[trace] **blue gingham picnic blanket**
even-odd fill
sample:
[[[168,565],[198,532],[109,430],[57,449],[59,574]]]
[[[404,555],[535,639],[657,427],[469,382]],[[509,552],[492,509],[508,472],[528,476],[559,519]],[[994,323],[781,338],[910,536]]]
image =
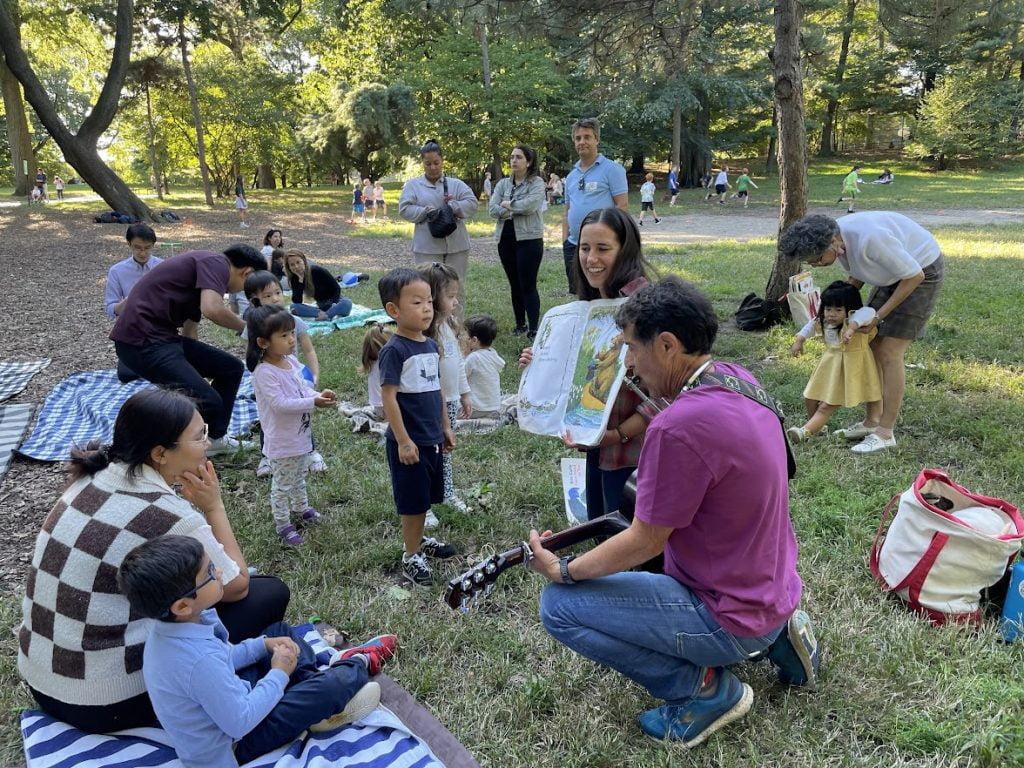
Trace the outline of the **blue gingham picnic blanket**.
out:
[[[36,407],[34,404],[9,404],[0,406],[0,480],[1,482],[9,467],[13,452],[20,444],[26,432]]]
[[[419,739],[388,709],[380,707],[367,717],[336,731],[303,735],[292,743],[246,764],[247,768],[324,768],[328,766],[354,768],[445,768],[426,745]],[[183,768],[165,732],[158,728],[133,729],[107,735],[86,734],[35,709],[21,714],[21,727],[28,768],[98,768],[112,766],[119,768]],[[298,627],[317,654],[318,664],[326,667],[339,652],[329,647],[311,624]]]
[[[0,402],[13,397],[25,389],[31,379],[34,375],[48,366],[50,362],[50,358],[44,358],[27,361],[6,361],[0,362]]]
[[[332,320],[320,321],[308,320],[309,334],[313,336],[329,334],[336,330],[343,330],[355,327],[361,327],[375,322],[386,323],[391,323],[395,321],[382,309],[374,309],[354,303],[351,312],[346,317],[337,317]]]
[[[123,385],[117,378],[116,369],[77,372],[58,383],[45,399],[32,433],[18,451],[23,456],[43,461],[64,461],[70,459],[71,448],[76,445],[82,446],[95,439],[107,444],[112,438],[114,420],[123,403],[132,395],[154,385],[141,379]],[[234,436],[246,433],[258,416],[250,375],[245,371],[234,406],[228,434]]]

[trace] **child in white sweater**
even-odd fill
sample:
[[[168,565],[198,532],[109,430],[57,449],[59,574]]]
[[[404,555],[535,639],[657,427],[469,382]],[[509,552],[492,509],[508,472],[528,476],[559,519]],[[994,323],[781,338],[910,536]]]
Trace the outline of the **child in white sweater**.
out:
[[[498,419],[501,415],[501,389],[500,374],[506,363],[492,347],[498,331],[495,319],[488,315],[476,315],[467,319],[464,324],[468,337],[468,347],[470,351],[465,360],[466,374],[470,389],[470,399],[474,417],[484,419]]]

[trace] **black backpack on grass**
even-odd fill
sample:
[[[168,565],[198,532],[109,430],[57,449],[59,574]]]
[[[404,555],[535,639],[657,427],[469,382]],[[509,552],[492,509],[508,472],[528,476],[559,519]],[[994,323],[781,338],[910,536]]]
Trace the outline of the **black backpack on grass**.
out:
[[[741,330],[748,331],[762,331],[767,330],[773,326],[782,323],[785,319],[785,313],[781,303],[768,301],[759,297],[753,293],[749,293],[742,301],[735,315],[737,327]]]

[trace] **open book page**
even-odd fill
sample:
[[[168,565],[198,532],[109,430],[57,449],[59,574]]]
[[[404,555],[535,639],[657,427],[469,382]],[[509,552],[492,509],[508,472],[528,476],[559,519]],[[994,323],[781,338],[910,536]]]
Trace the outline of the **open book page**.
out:
[[[625,347],[621,332],[614,322],[614,312],[624,299],[572,303],[553,308],[543,318],[533,346],[533,361],[524,372],[520,383],[518,417],[520,427],[528,432],[554,436],[570,433],[572,440],[581,445],[596,445],[604,433],[611,408],[624,375]]]

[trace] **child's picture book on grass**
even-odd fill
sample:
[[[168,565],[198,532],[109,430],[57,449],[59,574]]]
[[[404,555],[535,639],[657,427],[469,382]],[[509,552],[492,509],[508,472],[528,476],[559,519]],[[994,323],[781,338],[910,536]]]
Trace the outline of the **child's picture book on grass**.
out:
[[[578,301],[554,307],[544,315],[533,344],[533,359],[522,375],[519,388],[517,414],[520,427],[525,431],[540,435],[561,436],[569,433],[572,441],[580,445],[594,446],[598,444],[606,428],[610,412],[625,374],[625,347],[621,331],[614,321],[615,310],[625,299]]]

